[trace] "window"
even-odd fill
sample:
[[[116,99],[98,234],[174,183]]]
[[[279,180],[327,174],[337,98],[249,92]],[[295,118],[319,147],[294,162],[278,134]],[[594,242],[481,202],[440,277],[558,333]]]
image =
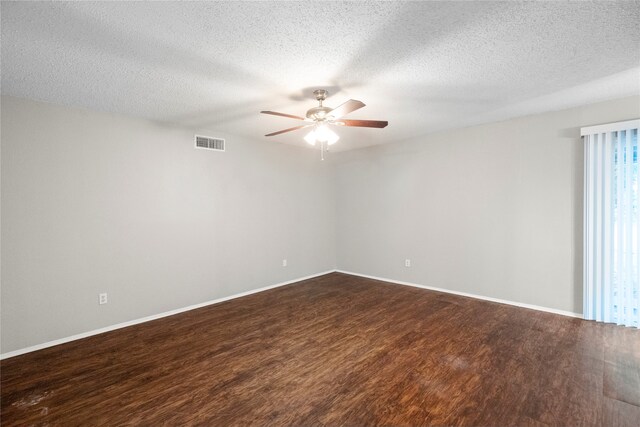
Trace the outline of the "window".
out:
[[[584,261],[584,318],[635,327],[639,327],[640,254],[639,250],[640,232],[640,210],[638,204],[639,185],[638,160],[638,129],[640,120],[629,121],[581,129],[585,145]]]

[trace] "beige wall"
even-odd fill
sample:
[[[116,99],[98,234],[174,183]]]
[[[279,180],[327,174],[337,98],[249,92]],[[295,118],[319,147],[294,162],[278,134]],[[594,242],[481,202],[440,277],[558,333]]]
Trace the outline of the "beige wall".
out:
[[[582,313],[582,203],[583,151],[579,133],[579,127],[640,117],[640,97],[630,97],[562,111],[553,112],[424,136],[404,143],[376,147],[340,154],[336,168],[337,244],[338,268],[343,270],[578,313]],[[404,267],[404,259],[411,259],[412,267]]]
[[[2,186],[2,303],[1,307],[2,353],[68,336],[332,269],[335,265],[334,206],[330,171],[327,162],[320,162],[315,151],[260,140],[250,141],[213,131],[177,128],[132,118],[63,107],[2,96],[1,112]],[[227,152],[221,153],[193,149],[193,135],[198,131],[209,136],[227,137]],[[107,291],[110,303],[98,306],[98,293]],[[282,268],[283,258],[288,259],[288,267]]]
[[[258,140],[251,141],[214,131],[173,127],[143,120],[2,97],[1,317],[2,353],[336,268],[349,271],[579,313],[582,308],[582,148],[579,127],[640,117],[640,97],[629,98],[425,136],[412,141],[334,154],[321,163],[316,151]],[[193,149],[193,133],[227,138],[226,154]],[[97,302],[99,292],[109,293],[109,303],[100,307]],[[412,267],[404,268],[404,258],[412,259]],[[282,258],[288,258],[289,267],[281,267]]]

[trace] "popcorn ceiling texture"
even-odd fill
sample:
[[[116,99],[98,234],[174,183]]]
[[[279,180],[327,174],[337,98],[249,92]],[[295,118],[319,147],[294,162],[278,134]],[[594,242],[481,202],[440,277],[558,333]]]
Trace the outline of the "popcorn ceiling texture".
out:
[[[96,2],[62,3],[2,2],[2,94],[148,118],[155,120],[279,142],[303,145],[304,130],[267,139],[262,134],[296,125],[294,120],[258,115],[259,110],[267,109],[300,115],[315,104],[310,91],[318,87],[328,88],[331,94],[325,105],[335,106],[352,97],[368,104],[349,118],[389,120],[390,124],[385,130],[338,128],[341,140],[336,149],[347,149],[411,139],[436,131],[595,102],[640,93],[640,2],[181,2]]]

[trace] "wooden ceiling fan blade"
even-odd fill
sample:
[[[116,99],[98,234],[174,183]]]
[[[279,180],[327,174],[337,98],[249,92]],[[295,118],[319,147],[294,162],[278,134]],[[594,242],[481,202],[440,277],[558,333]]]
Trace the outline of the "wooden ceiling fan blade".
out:
[[[313,125],[300,125],[302,126],[298,126],[286,129],[268,134],[265,135],[266,137],[278,135],[284,133],[293,131],[311,126]]]
[[[266,114],[284,117],[300,120],[305,120],[305,118],[299,116],[282,113],[271,111],[261,111],[262,114]]]
[[[344,119],[338,121],[333,124],[335,124],[343,126],[362,127],[380,128],[384,128],[388,125],[388,121],[368,120],[350,120]]]
[[[329,116],[331,116],[335,119],[338,119],[344,116],[365,106],[363,102],[356,100],[351,99],[346,102],[335,108],[326,114]]]

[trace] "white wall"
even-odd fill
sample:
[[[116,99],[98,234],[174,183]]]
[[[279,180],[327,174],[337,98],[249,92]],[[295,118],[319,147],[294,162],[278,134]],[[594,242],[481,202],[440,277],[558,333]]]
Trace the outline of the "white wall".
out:
[[[582,150],[579,127],[640,117],[640,98],[635,97],[424,136],[413,141],[334,154],[325,162],[319,161],[317,151],[258,140],[252,141],[214,131],[178,128],[138,119],[81,110],[2,96],[1,303],[2,353],[335,268],[349,271],[574,312],[582,311]],[[193,149],[193,133],[227,138],[226,154]],[[99,293],[108,291],[110,302],[100,307],[96,301]],[[404,258],[412,259],[412,268],[404,268]],[[281,268],[282,258],[288,258],[289,267]]]
[[[335,268],[335,231],[332,175],[327,162],[320,162],[316,151],[261,140],[251,141],[213,131],[179,128],[127,117],[80,110],[2,96],[1,109],[2,259],[1,352],[5,353],[41,343]],[[227,152],[221,153],[193,149],[195,131],[207,135],[227,138]],[[98,306],[98,293],[108,292],[109,304]],[[288,259],[288,268],[281,267],[283,257]]]
[[[640,117],[640,97],[630,97],[567,110],[548,113],[425,136],[409,142],[342,153],[336,167],[337,245],[338,268],[343,270],[578,313],[582,312],[582,211],[583,149],[579,134],[579,127]],[[412,267],[404,268],[405,258],[411,259]]]

